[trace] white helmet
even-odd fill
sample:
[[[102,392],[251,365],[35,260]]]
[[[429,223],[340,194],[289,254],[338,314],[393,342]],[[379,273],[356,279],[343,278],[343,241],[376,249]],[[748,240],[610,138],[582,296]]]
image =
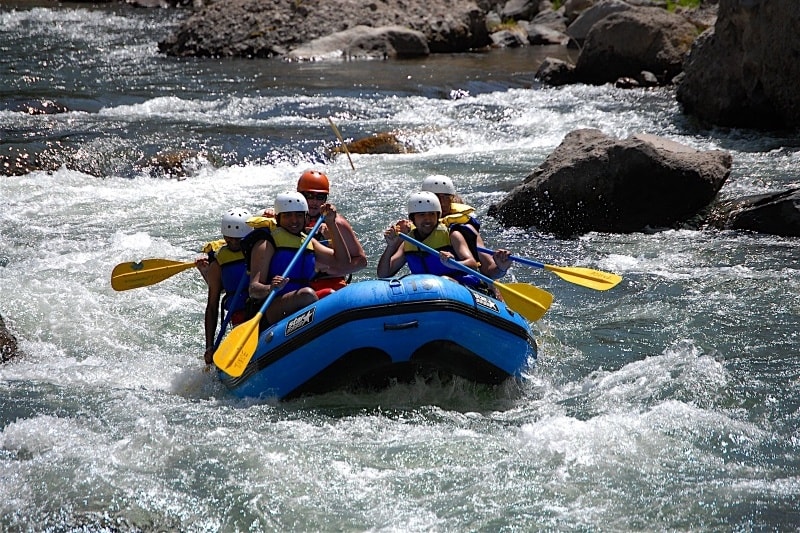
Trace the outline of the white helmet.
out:
[[[275,213],[276,216],[282,213],[291,212],[296,212],[300,211],[304,212],[308,212],[308,205],[304,196],[298,192],[288,192],[286,193],[281,193],[276,196],[274,207]]]
[[[248,235],[254,229],[245,223],[252,216],[246,209],[240,208],[234,208],[226,212],[221,221],[221,232],[223,236],[235,238],[242,238]]]
[[[409,216],[415,213],[437,212],[441,214],[441,206],[438,199],[434,193],[426,191],[412,193],[408,200],[408,210]]]
[[[451,178],[443,175],[430,175],[424,179],[421,190],[430,192],[443,194],[456,195],[456,190]]]

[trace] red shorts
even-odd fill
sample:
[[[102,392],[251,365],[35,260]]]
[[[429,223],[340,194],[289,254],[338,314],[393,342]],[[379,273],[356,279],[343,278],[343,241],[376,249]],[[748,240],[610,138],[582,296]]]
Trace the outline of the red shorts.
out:
[[[338,290],[346,287],[347,283],[343,277],[331,277],[329,278],[322,278],[314,280],[309,283],[310,287],[316,291],[324,289]]]
[[[234,312],[231,316],[230,323],[232,327],[234,327],[244,322],[246,317],[245,310],[241,309]]]

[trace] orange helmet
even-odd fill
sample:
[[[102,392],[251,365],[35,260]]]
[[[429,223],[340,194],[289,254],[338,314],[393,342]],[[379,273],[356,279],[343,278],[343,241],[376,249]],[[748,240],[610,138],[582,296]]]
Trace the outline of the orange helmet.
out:
[[[308,192],[329,193],[329,181],[327,177],[324,173],[310,169],[303,172],[297,183],[297,192]]]

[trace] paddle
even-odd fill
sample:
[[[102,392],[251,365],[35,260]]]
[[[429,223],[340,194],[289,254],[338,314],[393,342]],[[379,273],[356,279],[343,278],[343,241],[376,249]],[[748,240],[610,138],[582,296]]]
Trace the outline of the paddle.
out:
[[[553,301],[553,295],[532,285],[523,283],[505,284],[496,281],[470,268],[463,265],[451,257],[447,263],[455,268],[476,276],[486,283],[495,286],[499,291],[508,307],[515,310],[528,320],[532,322],[538,320],[546,313]],[[398,236],[420,248],[434,255],[439,255],[439,251],[432,248],[403,233],[398,233]]]
[[[228,310],[226,313],[220,330],[213,345],[214,351],[217,350],[221,342],[227,327],[232,317],[233,310],[237,308],[237,305],[243,290],[247,284],[249,277],[248,272],[245,271],[243,274],[235,292],[228,306]]]
[[[147,259],[137,262],[119,263],[112,271],[111,282],[112,288],[117,291],[121,291],[153,285],[183,271],[195,266],[195,262],[181,262],[164,259]]]
[[[271,290],[257,314],[252,318],[233,329],[225,338],[215,352],[213,359],[217,367],[232,377],[240,377],[252,358],[258,345],[258,328],[261,318],[277,293]],[[308,244],[323,222],[324,218],[320,216],[313,228],[308,234],[285,270],[281,277],[286,277],[300,257]]]
[[[532,260],[511,255],[508,257],[514,261],[534,267],[551,271],[566,281],[582,286],[600,291],[604,291],[612,288],[618,284],[622,279],[622,277],[613,273],[595,270],[583,267],[561,267],[553,265],[545,264]],[[493,255],[494,251],[486,248],[477,247],[478,251]]]
[[[330,117],[327,118],[333,130],[341,144],[346,154],[352,170],[355,170],[349,151],[345,143],[339,130]]]

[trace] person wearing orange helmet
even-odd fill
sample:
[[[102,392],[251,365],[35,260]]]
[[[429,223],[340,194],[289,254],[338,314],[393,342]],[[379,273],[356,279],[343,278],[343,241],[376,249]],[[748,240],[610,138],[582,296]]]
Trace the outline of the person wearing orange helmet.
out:
[[[337,212],[336,224],[343,239],[351,258],[350,262],[343,270],[333,265],[319,265],[326,270],[320,270],[311,282],[311,287],[322,293],[343,288],[347,282],[347,276],[366,267],[367,259],[363,248],[352,227],[345,217]],[[306,200],[308,204],[308,214],[306,222],[306,228],[311,229],[321,215],[320,209],[327,201],[330,190],[329,178],[319,170],[309,169],[303,172],[297,183],[297,190]],[[323,223],[315,237],[325,245],[330,241],[331,233],[326,223]]]

